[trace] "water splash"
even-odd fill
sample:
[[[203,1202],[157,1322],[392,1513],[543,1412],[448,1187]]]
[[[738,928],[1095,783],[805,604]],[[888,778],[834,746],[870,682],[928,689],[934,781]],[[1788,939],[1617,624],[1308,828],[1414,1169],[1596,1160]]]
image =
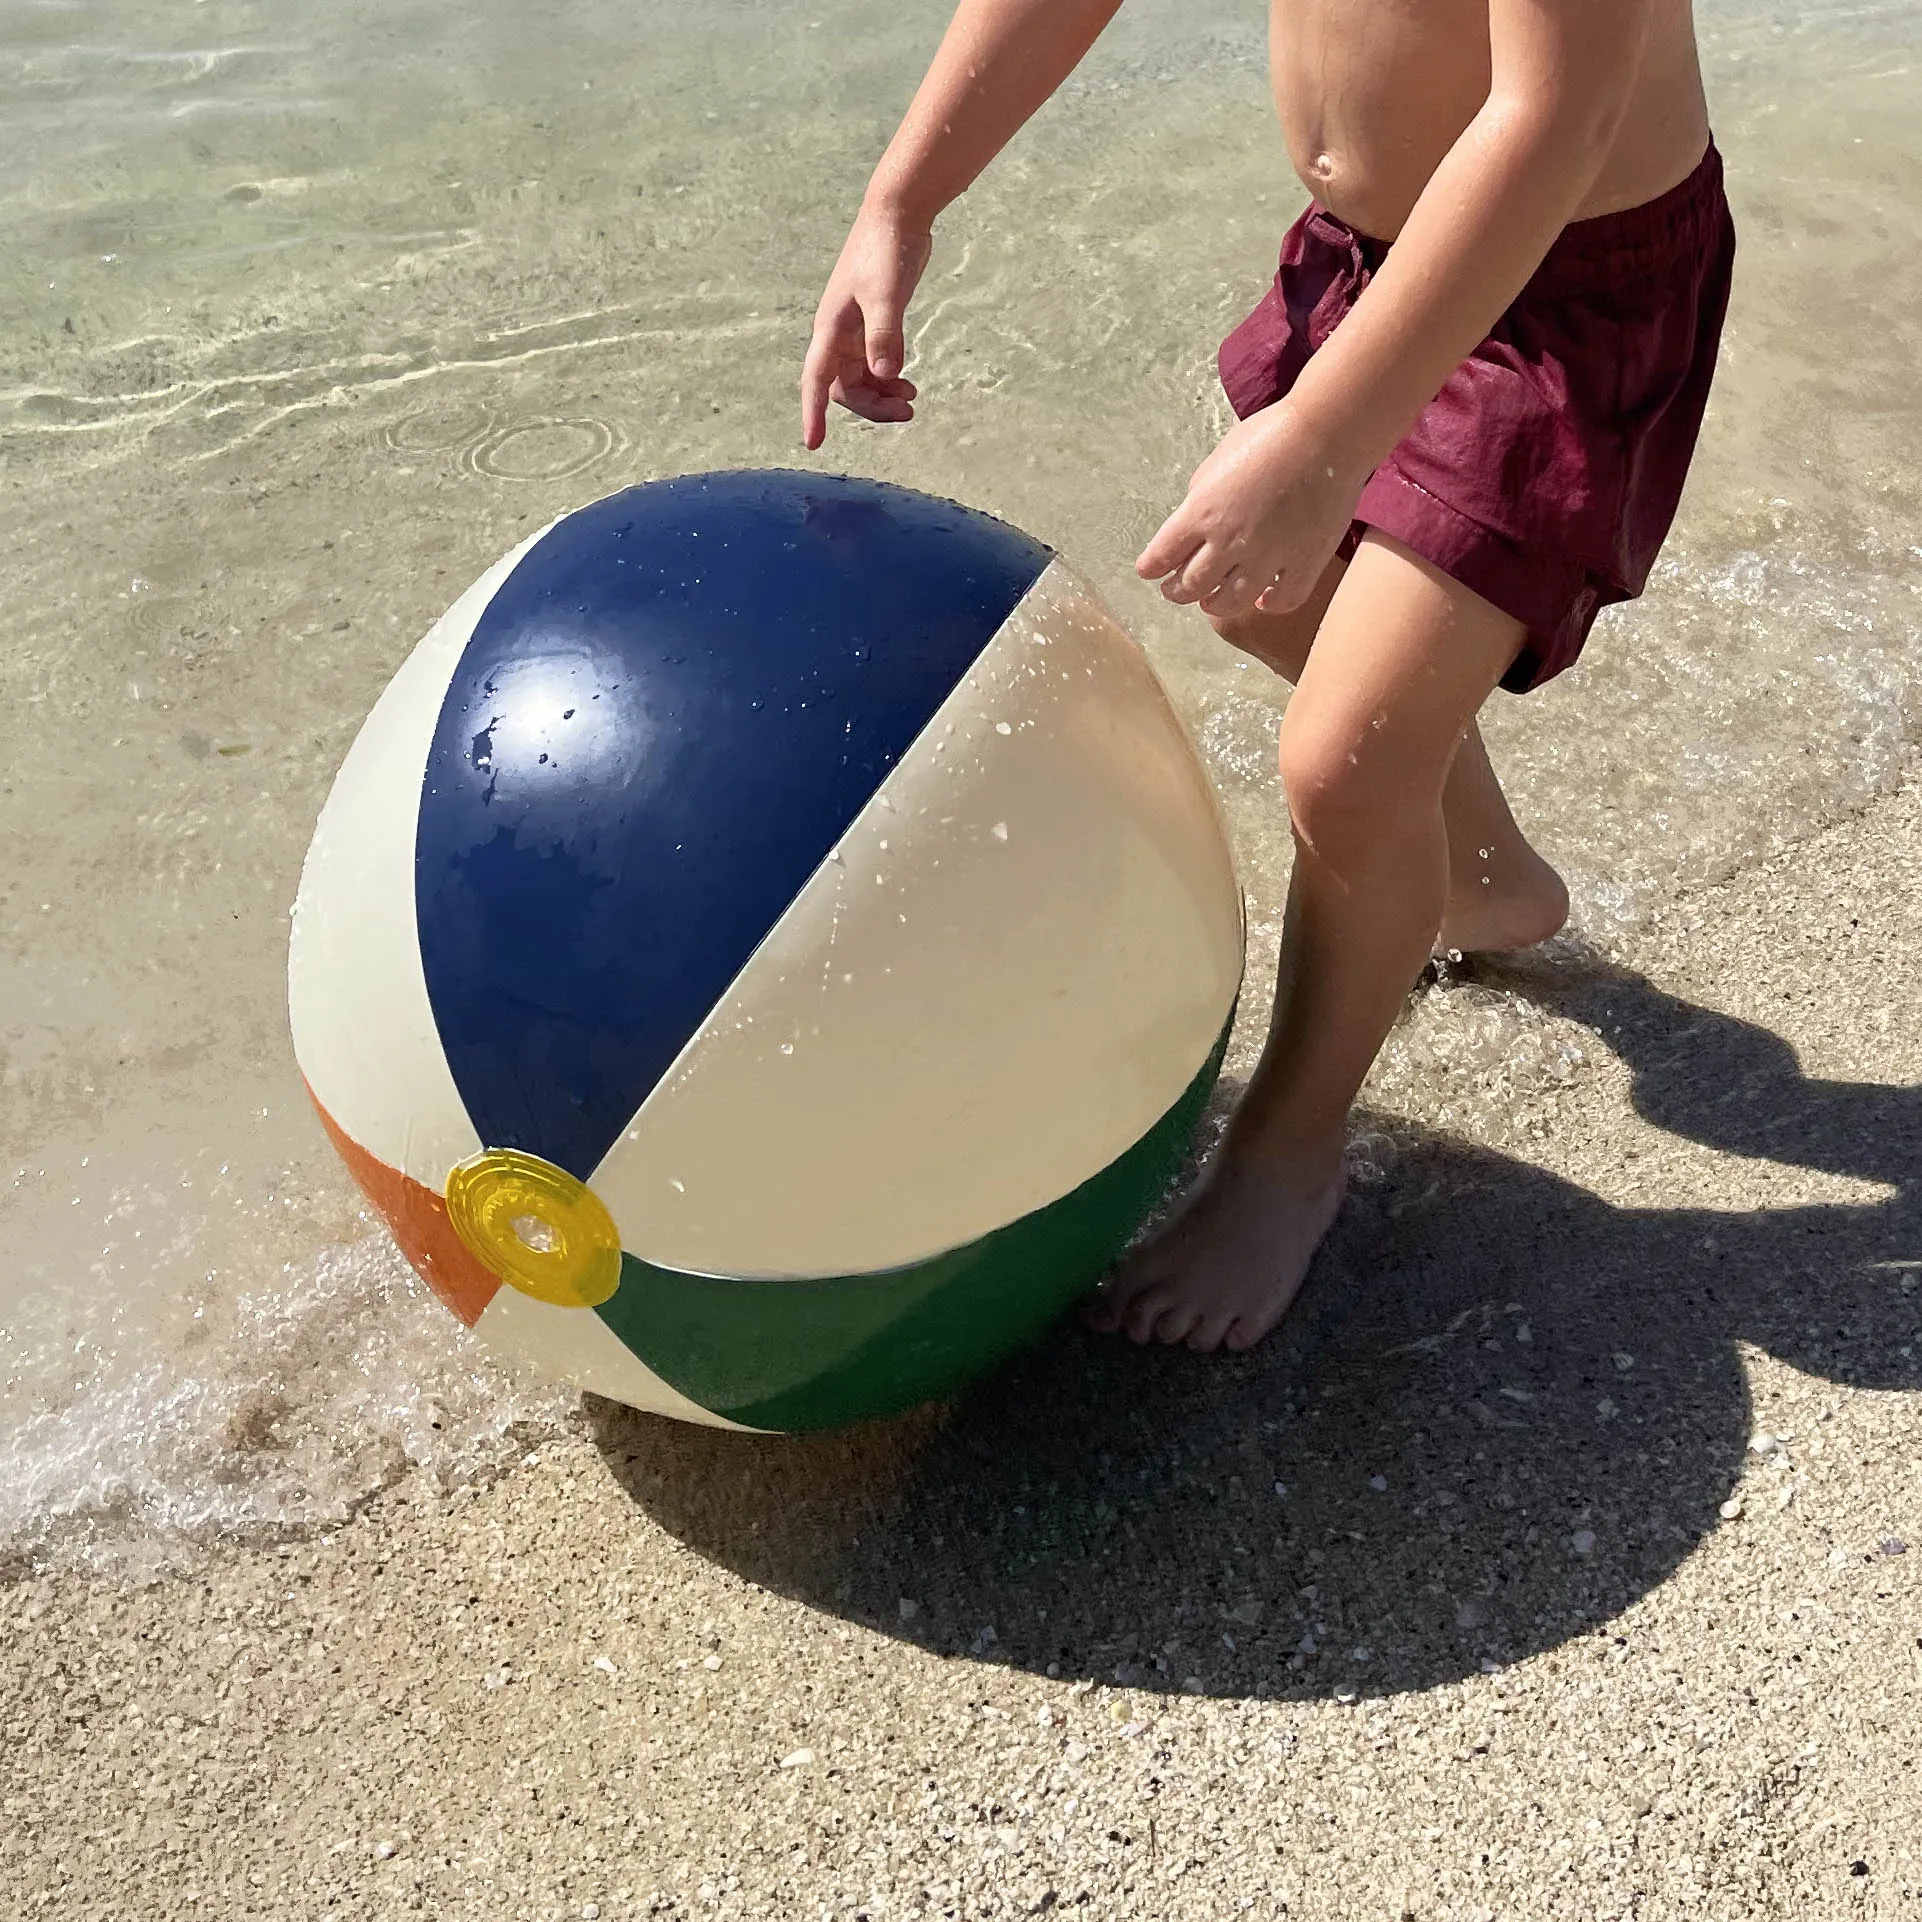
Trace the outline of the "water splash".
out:
[[[189,1565],[207,1544],[222,1537],[338,1524],[410,1469],[427,1469],[448,1486],[487,1477],[569,1421],[578,1397],[504,1373],[422,1287],[383,1233],[327,1248],[236,1297],[210,1294],[168,1346],[124,1341],[112,1325],[93,1331],[64,1358],[65,1378],[40,1376],[33,1394],[11,1391],[0,1427],[0,1565],[80,1563],[142,1577]],[[16,1353],[37,1346],[32,1324],[15,1323],[7,1342]]]

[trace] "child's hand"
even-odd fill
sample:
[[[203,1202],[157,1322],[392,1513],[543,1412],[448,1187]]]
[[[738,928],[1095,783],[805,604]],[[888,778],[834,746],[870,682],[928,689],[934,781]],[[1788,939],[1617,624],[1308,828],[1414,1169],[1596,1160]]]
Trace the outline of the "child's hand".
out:
[[[825,439],[829,399],[871,421],[902,422],[912,419],[916,387],[901,376],[905,356],[903,322],[906,306],[927,264],[931,249],[931,235],[864,208],[850,233],[818,307],[801,380],[804,445],[816,450]]]
[[[1211,617],[1234,617],[1256,608],[1277,613],[1291,612],[1308,598],[1347,531],[1365,475],[1322,443],[1283,402],[1239,422],[1194,472],[1184,503],[1167,519],[1135,564],[1141,578],[1160,581],[1165,598],[1180,604],[1200,603]]]

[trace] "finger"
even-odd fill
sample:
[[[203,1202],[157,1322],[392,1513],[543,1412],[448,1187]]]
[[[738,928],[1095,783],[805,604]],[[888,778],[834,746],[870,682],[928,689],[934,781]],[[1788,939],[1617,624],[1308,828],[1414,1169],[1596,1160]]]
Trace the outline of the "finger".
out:
[[[830,390],[830,397],[834,402],[863,419],[881,422],[902,422],[913,418],[914,409],[910,398],[881,390],[863,381],[842,379],[834,382]]]
[[[1162,583],[1162,591],[1165,598],[1177,605],[1191,605],[1200,601],[1220,583],[1225,571],[1223,559],[1212,543],[1203,543],[1184,565],[1172,572]]]
[[[1201,545],[1201,536],[1178,525],[1178,517],[1171,516],[1141,553],[1136,562],[1136,573],[1145,580],[1161,581],[1183,566]]]
[[[913,383],[898,379],[880,380],[857,364],[856,371],[843,375],[841,384],[847,392],[859,391],[883,400],[914,400],[919,394]]]
[[[1256,597],[1255,606],[1261,612],[1275,614],[1286,614],[1296,611],[1307,599],[1307,591],[1294,571],[1284,571]]]
[[[865,317],[867,364],[879,382],[891,380],[900,375],[905,359],[901,311],[877,302]]]
[[[1256,604],[1260,589],[1255,579],[1243,568],[1233,567],[1217,585],[1200,597],[1200,604],[1204,612],[1215,618],[1230,619],[1245,613]]]
[[[837,297],[825,296],[816,314],[803,371],[804,440],[809,447],[817,447],[825,437],[828,400],[833,382],[839,377],[865,373],[861,350],[861,311],[851,296],[844,294]]]
[[[801,381],[803,444],[811,450],[819,447],[825,440],[828,402],[834,385],[838,357],[828,336],[817,326],[805,357]]]
[[[1136,564],[1137,574],[1144,580],[1163,581],[1186,564],[1202,544],[1201,536],[1180,526],[1178,515],[1169,517],[1138,558]]]
[[[818,449],[825,440],[828,384],[814,365],[811,354],[804,368],[801,384],[802,433],[804,446],[810,450]]]

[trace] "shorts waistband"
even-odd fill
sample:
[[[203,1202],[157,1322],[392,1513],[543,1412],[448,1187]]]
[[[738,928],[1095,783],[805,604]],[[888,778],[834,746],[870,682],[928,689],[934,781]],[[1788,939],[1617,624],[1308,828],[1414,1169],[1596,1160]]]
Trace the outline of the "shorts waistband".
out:
[[[1697,164],[1687,177],[1654,198],[1637,206],[1569,223],[1553,241],[1530,284],[1575,290],[1660,269],[1677,258],[1695,255],[1724,217],[1723,160],[1712,138]],[[1304,218],[1326,240],[1350,250],[1358,269],[1376,270],[1392,245],[1355,229],[1316,201]]]
[[[1679,257],[1695,255],[1725,217],[1722,158],[1712,138],[1696,166],[1682,181],[1651,200],[1637,206],[1573,222],[1564,228],[1545,256],[1540,274],[1558,283],[1630,276],[1641,270],[1658,268]]]

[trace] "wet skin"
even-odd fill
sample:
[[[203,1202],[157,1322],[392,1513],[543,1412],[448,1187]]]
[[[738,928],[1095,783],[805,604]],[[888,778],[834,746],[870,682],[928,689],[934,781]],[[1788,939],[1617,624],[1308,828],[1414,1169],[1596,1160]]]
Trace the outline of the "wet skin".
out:
[[[1483,106],[1491,83],[1488,0],[1275,0],[1270,13],[1270,75],[1276,109],[1292,164],[1305,187],[1350,226],[1387,241],[1396,237],[1436,168]],[[1691,12],[1686,0],[1671,0],[1655,9],[1628,105],[1600,170],[1575,207],[1577,219],[1642,205],[1688,175],[1705,148],[1709,130]]]
[[[1232,426],[1135,563],[1172,603],[1199,607],[1225,637],[1299,681],[1280,737],[1281,774],[1297,847],[1270,1034],[1213,1168],[1167,1233],[1117,1270],[1088,1314],[1095,1327],[1200,1349],[1251,1346],[1284,1315],[1341,1203],[1345,1116],[1417,973],[1439,940],[1469,948],[1514,948],[1552,933],[1566,911],[1566,891],[1516,827],[1475,730],[1475,716],[1522,644],[1521,624],[1373,530],[1345,574],[1331,575],[1364,483],[1532,276],[1571,221],[1644,203],[1688,177],[1707,147],[1707,122],[1688,0],[1277,0],[1270,22],[1273,96],[1292,163],[1310,190],[1353,227],[1397,244],[1285,398]],[[917,395],[904,377],[904,312],[927,263],[932,222],[1066,77],[1115,11],[1119,0],[962,0],[929,74],[880,166],[821,302],[802,380],[804,441],[820,446],[831,402],[875,420],[908,421]]]

